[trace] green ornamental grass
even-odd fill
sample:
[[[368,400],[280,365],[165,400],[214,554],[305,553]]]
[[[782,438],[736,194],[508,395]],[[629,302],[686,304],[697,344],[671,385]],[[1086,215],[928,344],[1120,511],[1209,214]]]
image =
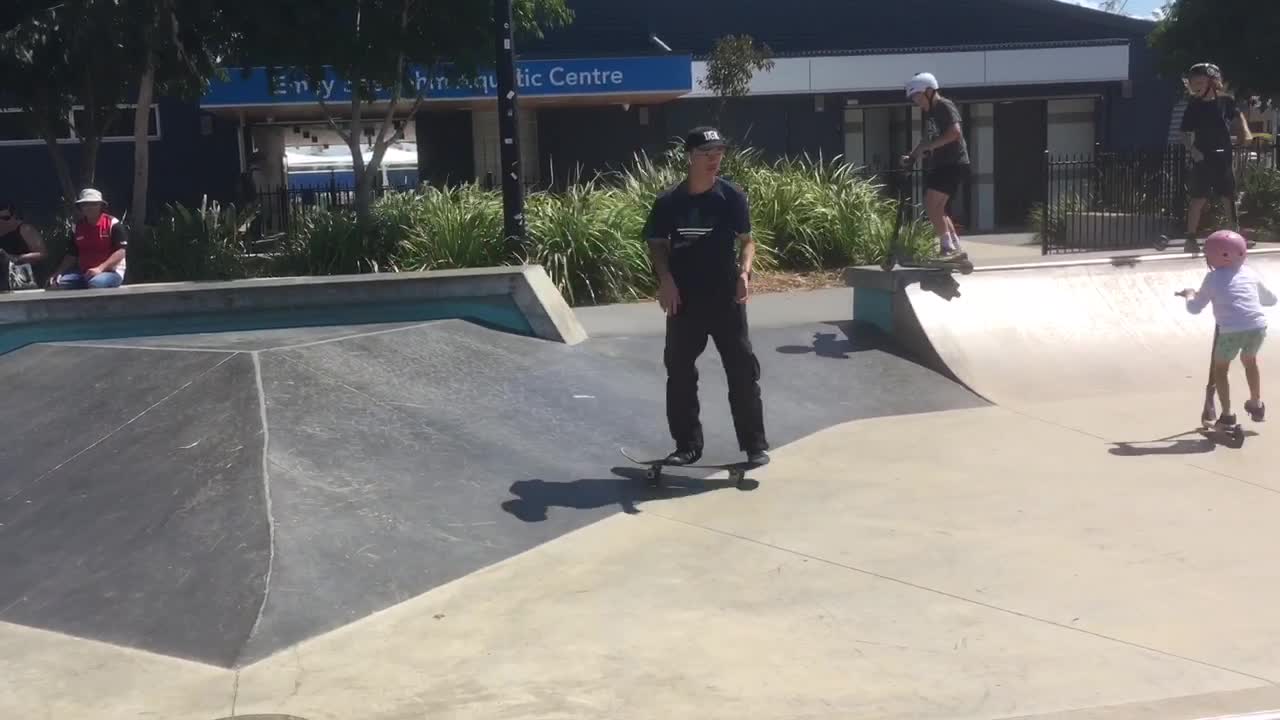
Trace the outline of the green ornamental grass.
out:
[[[321,275],[487,267],[534,263],[542,265],[571,305],[586,305],[651,298],[657,286],[642,231],[655,196],[684,177],[684,153],[675,145],[657,158],[638,153],[625,169],[576,180],[564,190],[531,192],[526,198],[527,241],[517,249],[503,243],[502,194],[474,183],[445,188],[425,186],[410,192],[389,192],[374,200],[369,227],[361,232],[353,211],[345,207],[291,209],[286,235],[276,239],[274,252],[261,272],[278,276]],[[744,188],[750,197],[758,270],[817,270],[876,263],[884,257],[893,234],[896,205],[879,183],[837,159],[826,161],[807,157],[765,161],[755,149],[731,150],[721,173]],[[191,210],[169,205],[155,228],[146,253],[147,280],[231,279],[255,274],[257,266],[237,261],[251,213],[213,206]],[[916,256],[930,251],[932,232],[914,207],[901,232],[906,251]]]

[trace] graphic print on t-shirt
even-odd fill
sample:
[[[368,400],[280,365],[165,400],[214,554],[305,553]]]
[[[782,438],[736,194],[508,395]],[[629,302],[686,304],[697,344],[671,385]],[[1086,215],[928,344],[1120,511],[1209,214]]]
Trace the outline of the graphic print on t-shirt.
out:
[[[681,226],[677,227],[676,231],[679,238],[673,245],[673,249],[681,249],[689,246],[694,242],[701,239],[713,231],[715,222],[704,222],[701,216],[700,209],[696,206],[691,205],[688,209],[685,223]]]

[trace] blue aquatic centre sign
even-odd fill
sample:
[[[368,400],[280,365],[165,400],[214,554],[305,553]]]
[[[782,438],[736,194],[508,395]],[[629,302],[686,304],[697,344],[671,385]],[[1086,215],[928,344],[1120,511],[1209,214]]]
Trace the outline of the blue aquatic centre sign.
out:
[[[665,55],[661,56],[555,60],[528,60],[518,62],[516,71],[519,91],[523,96],[542,97],[660,93],[683,94],[692,90],[692,65],[690,56]],[[328,102],[350,102],[351,85],[331,74],[318,84],[280,72],[269,77],[265,68],[255,68],[245,77],[239,68],[229,68],[227,81],[214,81],[201,102],[204,107],[297,104],[314,104],[318,98]],[[491,70],[472,77],[449,79],[446,74],[413,69],[409,74],[417,89],[423,93],[424,102],[454,100],[479,100],[497,97],[497,78]],[[392,92],[383,87],[378,94],[379,99],[390,99]]]

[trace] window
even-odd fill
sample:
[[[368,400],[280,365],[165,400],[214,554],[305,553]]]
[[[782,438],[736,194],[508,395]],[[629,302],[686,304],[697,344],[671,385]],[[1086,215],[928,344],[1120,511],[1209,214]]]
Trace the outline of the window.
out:
[[[31,128],[23,110],[16,108],[0,108],[0,146],[27,145],[44,144],[44,140],[37,131]],[[104,142],[133,142],[133,112],[136,104],[119,105],[121,111],[106,136],[100,139]],[[87,123],[87,117],[82,106],[73,106],[70,118],[74,121],[75,125],[64,130],[64,134],[58,137],[58,144],[73,144],[81,142],[81,134],[77,131]],[[148,138],[153,141],[161,139],[159,106],[153,104],[149,119]]]
[[[0,109],[0,145],[35,144],[40,144],[44,142],[40,135],[30,127],[27,117],[22,111],[14,109]]]

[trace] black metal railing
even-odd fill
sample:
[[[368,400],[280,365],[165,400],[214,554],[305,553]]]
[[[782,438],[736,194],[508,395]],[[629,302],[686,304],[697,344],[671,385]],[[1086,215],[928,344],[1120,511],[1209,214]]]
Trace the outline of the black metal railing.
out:
[[[1042,200],[1033,207],[1030,224],[1039,237],[1043,254],[1067,253],[1155,247],[1162,238],[1180,238],[1184,234],[1192,168],[1188,151],[1179,144],[1164,147],[1118,152],[1095,151],[1086,155],[1045,155],[1045,188]],[[1255,168],[1277,168],[1277,155],[1275,147],[1256,144],[1234,149],[1233,165],[1239,193],[1242,189],[1246,174]]]
[[[312,210],[325,210],[348,209],[355,205],[357,192],[355,185],[335,183],[311,187],[283,187],[257,192],[255,209],[257,213],[255,235],[268,236],[289,232],[304,212]],[[371,197],[375,199],[389,193],[414,191],[414,184],[393,185],[375,185],[371,190]]]

